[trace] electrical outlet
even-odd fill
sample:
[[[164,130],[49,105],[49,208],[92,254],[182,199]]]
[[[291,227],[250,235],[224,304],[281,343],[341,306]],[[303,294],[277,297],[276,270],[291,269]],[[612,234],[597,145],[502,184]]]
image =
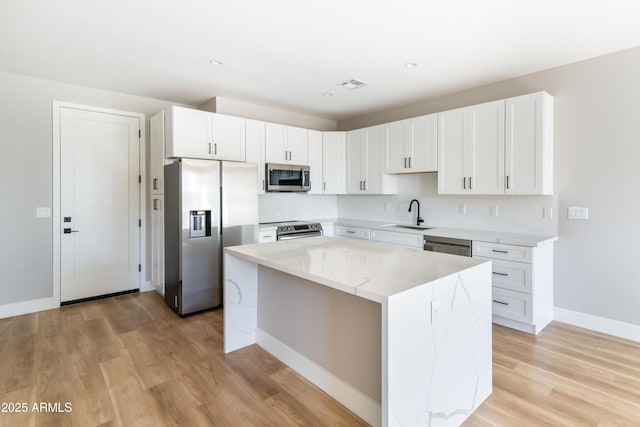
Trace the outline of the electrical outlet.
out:
[[[490,210],[490,216],[498,216],[498,206],[496,205],[491,205],[489,206]]]
[[[553,215],[553,212],[552,207],[543,207],[543,218],[546,219],[552,219]]]
[[[464,204],[459,204],[458,209],[458,213],[463,215],[466,214],[466,205]]]
[[[436,299],[431,301],[431,324],[434,324],[439,321],[440,317],[440,299]]]
[[[588,212],[588,208],[584,207],[568,207],[568,219],[588,220],[589,216]]]

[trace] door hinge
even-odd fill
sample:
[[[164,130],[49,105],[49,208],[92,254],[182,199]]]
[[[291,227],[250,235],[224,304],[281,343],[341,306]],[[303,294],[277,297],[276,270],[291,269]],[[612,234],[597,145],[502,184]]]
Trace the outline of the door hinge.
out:
[[[139,129],[139,138],[141,138],[141,129]]]
[[[139,177],[139,183],[142,183],[142,178],[140,174]]]
[[[143,226],[142,225],[142,222],[140,218],[139,220],[139,227]]]
[[[139,264],[138,268],[139,266],[138,271],[141,272],[141,264]]]

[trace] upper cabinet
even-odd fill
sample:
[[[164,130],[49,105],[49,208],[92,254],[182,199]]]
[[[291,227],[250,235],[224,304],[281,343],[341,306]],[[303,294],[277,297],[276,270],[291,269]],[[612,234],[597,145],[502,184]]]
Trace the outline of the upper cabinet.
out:
[[[323,176],[324,172],[323,163],[323,147],[322,132],[314,130],[307,130],[307,154],[308,160],[307,164],[310,168],[310,189],[307,194],[323,194]]]
[[[540,92],[506,99],[506,132],[505,155],[505,194],[534,195],[548,195],[553,194],[553,98],[545,92]]]
[[[504,194],[504,111],[505,101],[501,100],[472,106],[449,111],[438,114],[438,151],[439,155],[438,174],[438,190],[440,194]]]
[[[266,137],[265,154],[267,163],[279,163],[303,165],[307,165],[308,161],[307,152],[307,130],[302,128],[272,123],[266,123]]]
[[[526,95],[449,111],[438,114],[438,193],[443,194],[485,194],[544,195],[553,194],[553,98],[544,91]]]
[[[173,106],[165,112],[166,129],[166,156],[170,158],[190,158],[241,161],[245,161],[245,119],[186,108]]]
[[[335,131],[333,132],[322,132],[322,139],[323,177],[323,194],[346,194],[346,132]]]
[[[394,122],[383,125],[385,142],[385,173],[393,174],[402,173],[433,172],[437,170],[437,114],[433,114]]]
[[[246,163],[256,163],[258,167],[257,186],[259,194],[265,194],[266,187],[265,162],[265,130],[266,124],[262,121],[247,119],[246,122]]]
[[[387,194],[396,192],[396,181],[394,176],[387,175],[383,174],[383,155],[382,126],[375,126],[367,128],[354,130],[347,132],[347,194]]]

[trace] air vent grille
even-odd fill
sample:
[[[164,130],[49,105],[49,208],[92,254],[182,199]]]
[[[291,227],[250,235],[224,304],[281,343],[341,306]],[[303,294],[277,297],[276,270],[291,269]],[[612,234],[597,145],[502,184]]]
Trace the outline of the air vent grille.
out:
[[[360,80],[355,79],[351,79],[346,81],[339,83],[339,85],[349,89],[357,89],[361,87],[366,86],[369,84],[365,82]]]

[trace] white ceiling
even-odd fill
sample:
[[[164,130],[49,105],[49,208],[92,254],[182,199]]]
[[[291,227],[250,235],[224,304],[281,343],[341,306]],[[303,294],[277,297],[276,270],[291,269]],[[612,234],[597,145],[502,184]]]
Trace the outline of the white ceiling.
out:
[[[198,105],[216,95],[298,111],[334,120],[343,119],[477,86],[640,45],[640,1],[634,0],[224,0],[0,0],[0,70],[189,104]],[[370,86],[351,91],[336,84],[353,78],[367,81]],[[212,57],[225,63],[215,67],[208,62]],[[406,62],[417,62],[418,68],[405,68]]]

